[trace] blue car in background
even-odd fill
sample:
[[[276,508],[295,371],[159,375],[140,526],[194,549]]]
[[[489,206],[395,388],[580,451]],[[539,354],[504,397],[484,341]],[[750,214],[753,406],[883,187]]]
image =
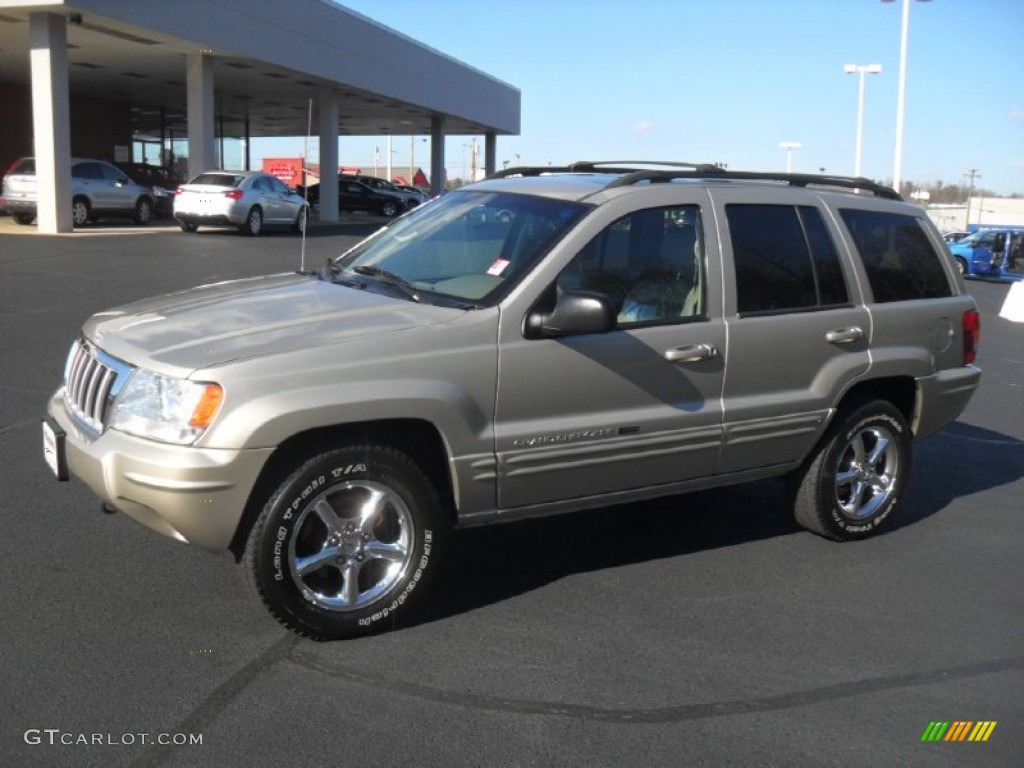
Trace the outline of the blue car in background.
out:
[[[982,229],[965,238],[948,246],[962,275],[967,278],[983,278],[1004,281],[1015,281],[1024,280],[1024,228],[1010,227]]]

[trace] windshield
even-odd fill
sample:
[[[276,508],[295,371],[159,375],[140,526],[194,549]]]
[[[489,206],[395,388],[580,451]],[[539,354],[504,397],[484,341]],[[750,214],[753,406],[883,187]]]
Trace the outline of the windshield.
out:
[[[477,306],[491,304],[516,284],[590,207],[562,200],[503,193],[459,190],[449,193],[412,211],[328,264],[330,275],[360,280],[369,276],[394,286],[398,282],[406,284],[402,294],[415,300],[434,301],[456,300]]]

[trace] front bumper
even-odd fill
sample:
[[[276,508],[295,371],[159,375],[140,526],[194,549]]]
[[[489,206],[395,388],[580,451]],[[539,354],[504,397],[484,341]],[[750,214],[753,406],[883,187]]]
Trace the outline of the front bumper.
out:
[[[71,417],[64,403],[64,391],[62,387],[50,399],[47,410],[51,419],[65,432],[66,463],[70,474],[79,478],[104,502],[161,534],[212,552],[223,552],[228,548],[240,521],[251,490],[272,449],[226,450],[164,444],[109,429],[98,437],[89,435]]]

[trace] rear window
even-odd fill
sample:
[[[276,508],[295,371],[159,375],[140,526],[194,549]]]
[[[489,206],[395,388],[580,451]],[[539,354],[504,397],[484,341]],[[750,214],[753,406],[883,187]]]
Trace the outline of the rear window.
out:
[[[952,296],[952,288],[941,261],[942,257],[932,246],[918,220],[912,216],[874,211],[851,209],[843,209],[839,212],[860,254],[876,302],[881,303]]]
[[[34,158],[22,158],[15,162],[8,171],[8,175],[24,175],[35,174],[36,171]]]
[[[245,177],[241,175],[216,173],[203,173],[193,179],[189,184],[202,185],[208,185],[232,187],[236,187],[240,185]]]

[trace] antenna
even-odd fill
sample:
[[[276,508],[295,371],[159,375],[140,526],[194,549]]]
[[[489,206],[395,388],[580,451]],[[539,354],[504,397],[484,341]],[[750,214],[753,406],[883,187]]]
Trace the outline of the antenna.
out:
[[[309,140],[311,132],[312,108],[313,101],[310,97],[308,104],[308,109],[307,130],[305,138],[302,163],[303,183],[303,188],[305,225],[302,230],[302,236],[300,254],[300,273],[305,274],[306,235],[309,225],[309,214],[310,210],[308,200],[308,156]]]

